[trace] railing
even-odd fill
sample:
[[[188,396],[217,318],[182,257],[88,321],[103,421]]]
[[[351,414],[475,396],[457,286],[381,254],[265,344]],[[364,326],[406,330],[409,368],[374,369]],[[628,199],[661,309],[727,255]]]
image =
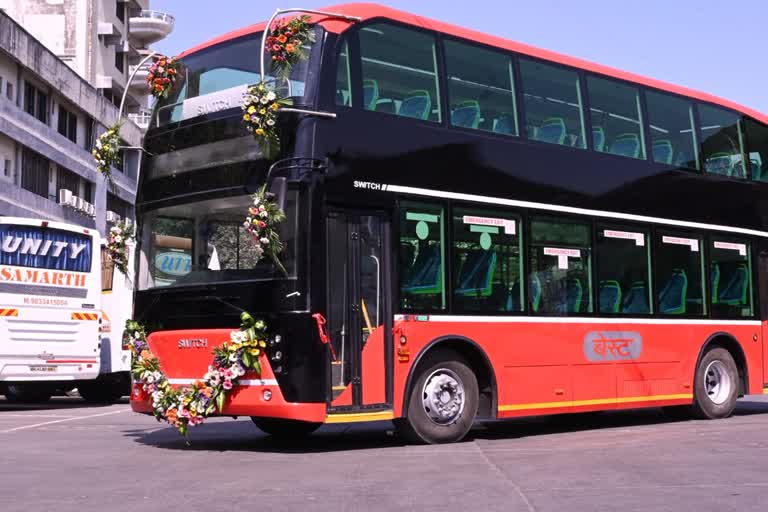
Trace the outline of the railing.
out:
[[[164,12],[151,10],[143,10],[132,16],[135,17],[157,19],[164,21],[172,25],[176,24],[175,23],[175,18],[172,16]]]
[[[148,112],[143,112],[139,113],[131,113],[127,114],[128,119],[132,121],[141,128],[146,129],[151,121],[152,114]]]
[[[146,64],[140,65],[132,65],[128,66],[129,76],[134,74],[136,72],[140,71],[144,71],[149,72],[150,66],[147,62]]]

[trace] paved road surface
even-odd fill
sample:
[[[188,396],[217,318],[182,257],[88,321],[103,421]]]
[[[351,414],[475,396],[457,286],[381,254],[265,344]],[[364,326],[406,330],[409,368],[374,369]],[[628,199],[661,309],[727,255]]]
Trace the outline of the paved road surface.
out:
[[[147,417],[133,414],[126,403],[103,407],[86,406],[77,399],[59,398],[41,407],[15,407],[0,399],[0,508],[3,512],[70,511],[157,511],[321,510],[326,512],[370,510],[567,511],[768,511],[768,397],[751,397],[740,402],[737,415],[727,420],[669,422],[658,409],[587,416],[538,418],[486,424],[474,429],[471,441],[445,446],[406,446],[389,433],[389,423],[325,427],[309,440],[280,445],[262,434],[247,420],[215,420],[192,430],[190,447],[170,429]]]

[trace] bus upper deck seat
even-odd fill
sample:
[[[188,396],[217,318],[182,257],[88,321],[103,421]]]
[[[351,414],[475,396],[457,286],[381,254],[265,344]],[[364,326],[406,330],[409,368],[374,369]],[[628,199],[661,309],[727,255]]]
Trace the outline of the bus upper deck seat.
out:
[[[515,120],[513,116],[507,114],[500,117],[495,120],[492,130],[494,133],[505,134],[515,134]]]
[[[432,106],[432,101],[429,92],[425,90],[417,90],[415,91],[411,91],[406,98],[404,98],[398,111],[398,115],[406,117],[424,120],[428,120]]]
[[[605,132],[603,128],[599,126],[596,126],[592,128],[593,143],[595,150],[601,152],[605,151],[605,140],[606,142]]]
[[[608,153],[616,155],[637,158],[640,156],[641,150],[641,146],[639,136],[634,133],[625,133],[617,136],[613,141],[608,149]]]
[[[684,270],[680,269],[674,269],[666,284],[659,294],[659,309],[662,314],[684,314],[686,310],[688,279]]]
[[[374,107],[374,111],[392,114],[396,114],[397,110],[396,105],[394,101],[390,99],[379,99],[376,103]]]
[[[750,159],[750,171],[752,179],[758,181],[762,181],[767,177],[762,174],[767,170],[766,167],[761,165],[760,161],[754,159]]]
[[[375,110],[376,104],[379,98],[379,92],[378,81],[371,79],[363,80],[363,102],[365,110]]]
[[[707,173],[714,174],[718,174],[726,176],[731,176],[733,173],[733,167],[731,161],[731,156],[729,153],[722,152],[718,153],[715,153],[705,160],[705,169]]]
[[[480,123],[481,114],[479,102],[475,100],[468,100],[458,103],[451,113],[451,124],[454,126],[477,129]]]
[[[744,305],[748,304],[748,283],[749,279],[747,265],[740,264],[731,275],[728,283],[720,293],[718,299],[719,303],[733,306]]]
[[[605,280],[600,282],[599,295],[599,308],[601,313],[619,313],[622,302],[622,291],[619,282],[615,280]]]
[[[653,160],[658,163],[672,164],[673,160],[674,152],[673,146],[671,141],[666,139],[659,139],[654,141],[653,140],[652,148]]]
[[[442,276],[440,246],[437,244],[425,245],[421,246],[418,254],[408,274],[407,280],[402,289],[403,292],[415,294],[430,294],[439,293],[442,288]]]
[[[537,129],[531,138],[539,141],[563,145],[566,143],[567,137],[566,125],[562,118],[554,117],[545,120]]]
[[[349,96],[348,92],[344,90],[337,90],[336,93],[336,104],[342,106],[349,106],[348,100]]]
[[[629,314],[646,314],[651,312],[648,304],[648,291],[645,282],[641,281],[635,281],[632,285],[623,302],[621,312]]]
[[[460,271],[455,292],[457,295],[472,296],[482,296],[486,297],[491,295],[493,289],[492,282],[496,264],[496,252],[491,250],[472,250],[468,254]]]

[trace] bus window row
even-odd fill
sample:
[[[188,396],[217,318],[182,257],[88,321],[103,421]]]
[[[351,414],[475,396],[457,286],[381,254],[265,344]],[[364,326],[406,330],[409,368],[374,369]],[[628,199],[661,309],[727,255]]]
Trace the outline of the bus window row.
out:
[[[438,123],[443,121],[440,96],[447,94],[447,121],[452,126],[513,136],[521,135],[535,141],[586,149],[590,137],[592,150],[635,159],[649,159],[657,163],[724,176],[768,181],[768,127],[734,111],[612,79],[603,78],[587,73],[584,81],[576,70],[446,38],[443,43],[447,91],[440,91],[437,39],[431,34],[385,23],[364,26],[359,33],[360,58],[362,78],[362,99],[353,101],[349,47],[343,43],[339,54],[336,97],[337,104]],[[523,108],[518,108],[518,93]]]
[[[593,222],[543,215],[524,218],[518,214],[490,209],[454,207],[446,220],[446,209],[439,205],[406,202],[400,210],[399,263],[400,306],[405,311],[430,312],[447,311],[450,294],[453,312],[486,314],[521,313],[552,316],[590,314],[641,316],[649,315],[724,318],[749,318],[754,316],[751,246],[748,240],[717,233],[686,232],[668,228],[633,227],[601,221]]]

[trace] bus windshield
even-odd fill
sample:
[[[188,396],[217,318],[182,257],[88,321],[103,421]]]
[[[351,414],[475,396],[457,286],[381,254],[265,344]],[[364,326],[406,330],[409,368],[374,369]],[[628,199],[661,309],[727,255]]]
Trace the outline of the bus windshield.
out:
[[[246,212],[252,200],[250,195],[238,195],[170,206],[147,212],[143,221],[139,278],[139,290],[163,287],[175,287],[226,282],[285,278],[268,257],[258,260],[250,235],[243,227]],[[279,231],[284,247],[280,257],[289,278],[296,277],[296,242],[298,227],[298,191],[288,191],[285,204],[286,221],[280,224]]]
[[[262,33],[256,33],[197,52],[181,59],[182,69],[181,78],[173,93],[164,99],[160,99],[156,105],[158,126],[187,119],[238,105],[247,86],[259,82],[260,78],[259,48],[261,44]],[[306,94],[305,84],[308,74],[308,59],[302,59],[293,66],[288,80],[278,80],[276,86],[281,96],[288,96],[301,99]],[[313,45],[305,47],[309,54],[313,51]],[[271,61],[267,56],[266,65],[271,66]],[[273,73],[269,73],[267,79],[274,79]]]

